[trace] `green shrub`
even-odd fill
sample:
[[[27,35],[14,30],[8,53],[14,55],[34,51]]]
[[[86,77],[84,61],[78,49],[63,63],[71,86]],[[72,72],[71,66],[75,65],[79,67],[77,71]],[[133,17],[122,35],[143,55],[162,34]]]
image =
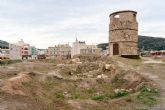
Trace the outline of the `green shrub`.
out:
[[[128,92],[126,90],[122,89],[117,89],[114,91],[114,95],[113,98],[116,98],[126,96],[128,95]]]
[[[80,92],[79,94],[78,92],[74,94],[74,98],[77,99],[79,99],[81,97]]]
[[[92,99],[93,100],[99,101],[103,101],[106,97],[105,95],[95,95],[97,96],[93,96]]]
[[[64,96],[62,92],[58,92],[60,93],[55,93],[56,97],[56,98],[60,99],[64,99]]]
[[[157,97],[159,94],[160,93],[158,89],[144,86],[141,88],[140,88],[138,96],[137,94],[137,99],[141,102],[147,105],[152,106],[156,104],[157,104],[158,100],[157,101]]]
[[[90,94],[96,93],[96,89],[95,88],[91,88],[86,90],[88,91],[87,92]]]
[[[144,86],[140,88],[140,92],[144,93],[145,92],[154,93],[155,94],[159,94],[160,91],[158,89]]]

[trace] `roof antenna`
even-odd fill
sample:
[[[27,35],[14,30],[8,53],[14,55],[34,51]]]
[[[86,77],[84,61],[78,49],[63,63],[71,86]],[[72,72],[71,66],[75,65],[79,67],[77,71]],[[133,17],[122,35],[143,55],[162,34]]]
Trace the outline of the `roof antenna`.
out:
[[[77,33],[75,34],[76,38],[76,42],[78,42],[77,35]]]

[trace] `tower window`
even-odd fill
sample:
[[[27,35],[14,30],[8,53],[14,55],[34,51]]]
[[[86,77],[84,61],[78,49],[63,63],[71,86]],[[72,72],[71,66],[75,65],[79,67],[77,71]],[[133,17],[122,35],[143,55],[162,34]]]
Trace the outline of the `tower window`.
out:
[[[114,18],[120,18],[120,15],[115,15]]]

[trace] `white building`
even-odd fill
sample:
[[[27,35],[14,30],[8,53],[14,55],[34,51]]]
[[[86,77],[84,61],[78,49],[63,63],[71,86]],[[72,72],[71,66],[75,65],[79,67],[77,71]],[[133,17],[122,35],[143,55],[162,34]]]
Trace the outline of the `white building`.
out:
[[[81,54],[80,53],[80,49],[84,48],[86,45],[85,41],[83,42],[77,40],[77,37],[75,42],[73,42],[71,52],[71,56],[73,59],[73,56]]]
[[[73,58],[75,55],[80,55],[81,54],[85,55],[94,54],[101,55],[101,51],[102,49],[101,48],[97,48],[97,46],[95,45],[86,45],[85,41],[83,42],[77,40],[77,37],[76,40],[72,45],[71,57]]]

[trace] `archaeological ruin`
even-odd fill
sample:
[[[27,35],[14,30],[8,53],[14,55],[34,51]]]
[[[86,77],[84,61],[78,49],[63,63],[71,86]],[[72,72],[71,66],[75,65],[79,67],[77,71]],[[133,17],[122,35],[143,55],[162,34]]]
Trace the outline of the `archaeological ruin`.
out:
[[[136,18],[137,12],[128,10],[124,10],[126,11],[121,11],[115,12],[111,14],[110,15],[109,35],[109,52],[110,56],[119,55],[125,57],[139,56],[138,55],[138,46],[137,48],[138,40],[138,24]]]

